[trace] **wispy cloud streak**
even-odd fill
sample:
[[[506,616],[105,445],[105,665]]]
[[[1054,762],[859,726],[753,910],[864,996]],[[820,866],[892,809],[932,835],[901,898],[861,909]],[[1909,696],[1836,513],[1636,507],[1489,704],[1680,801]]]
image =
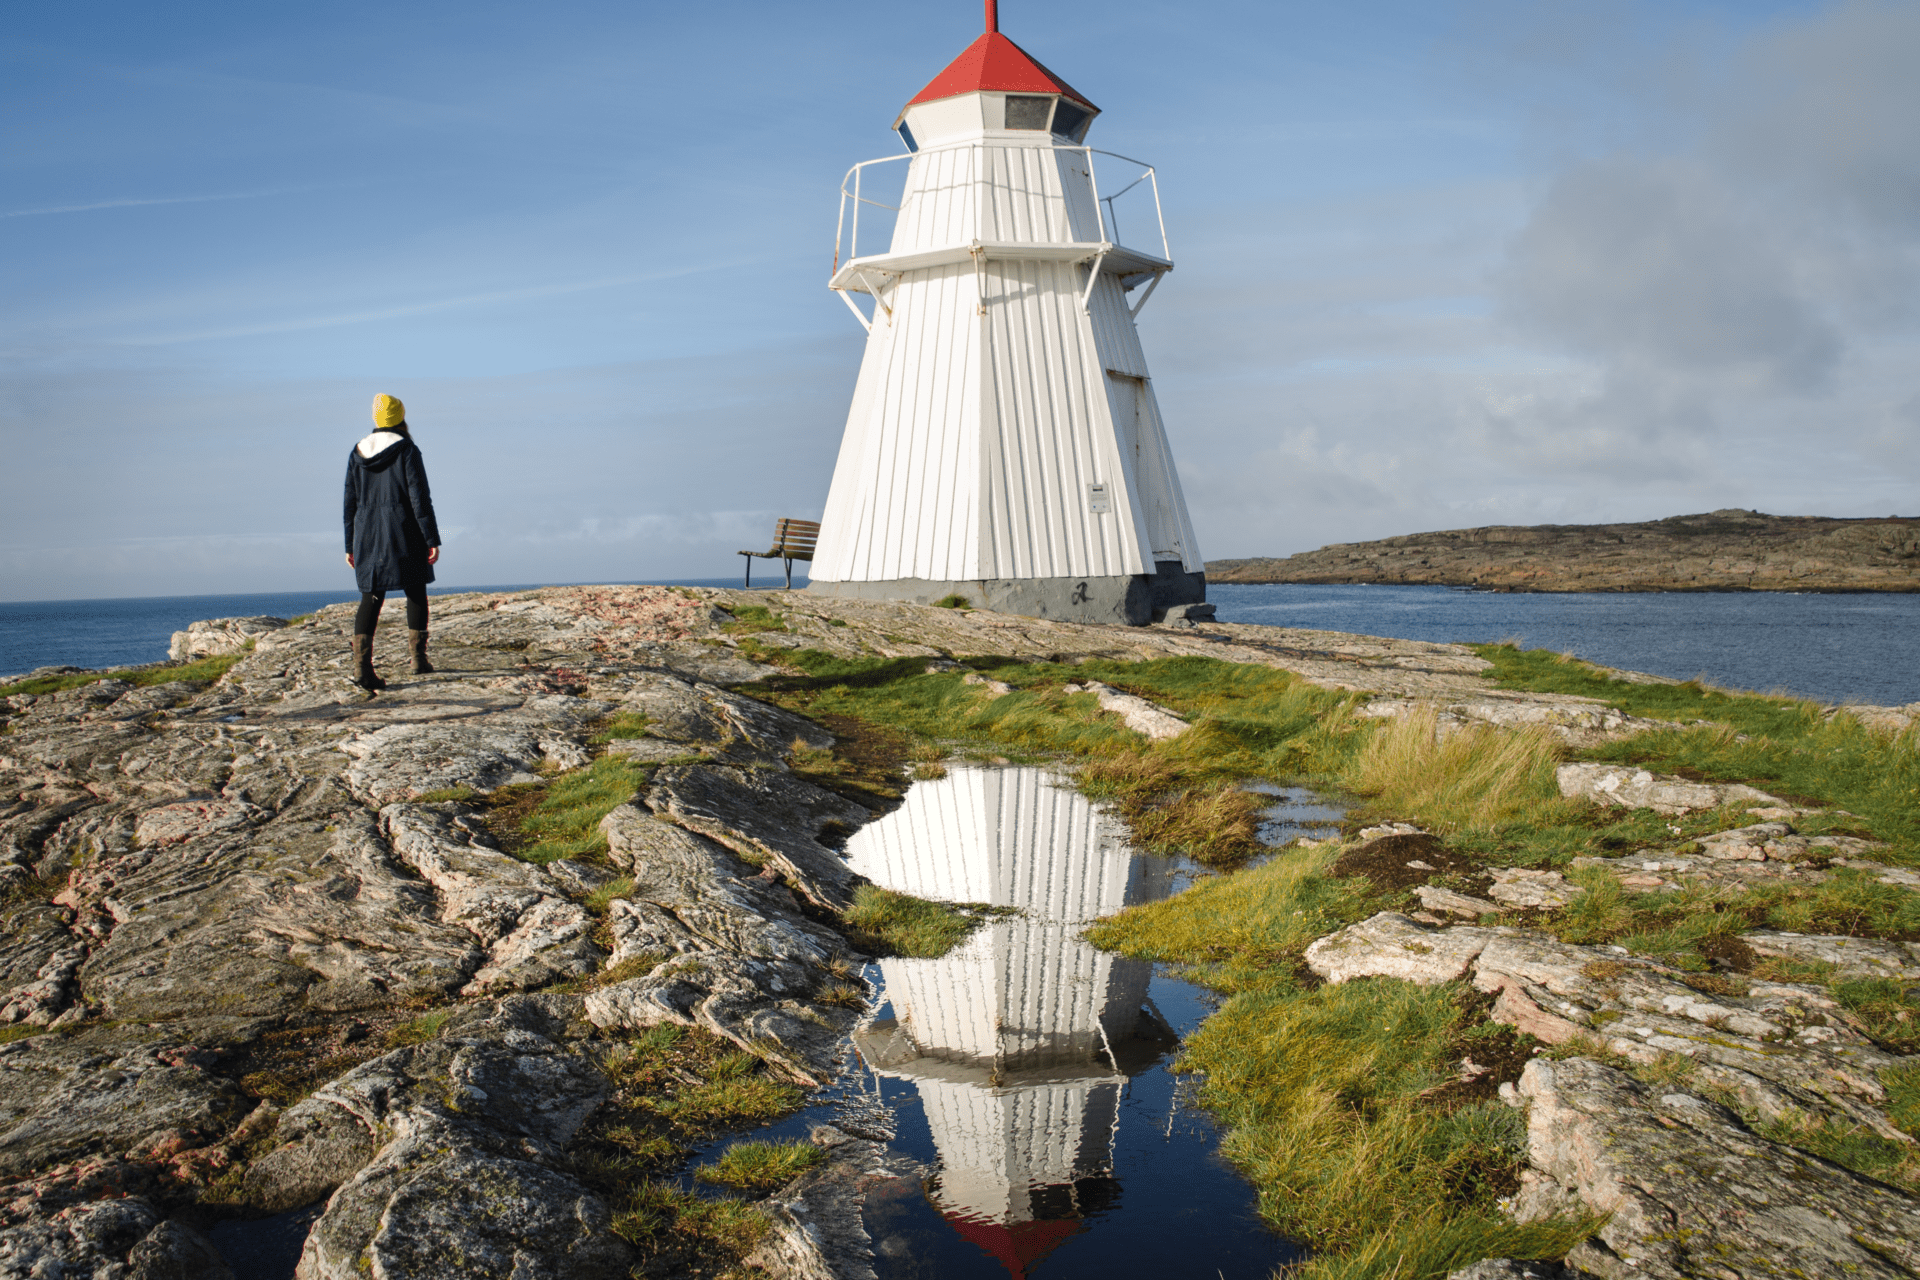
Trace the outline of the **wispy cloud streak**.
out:
[[[744,258],[699,264],[671,270],[633,274],[471,294],[357,312],[299,318],[184,333],[127,339],[124,346],[161,346],[207,340],[217,340],[354,325],[471,306],[484,305],[582,293],[602,289],[656,282],[751,265],[759,259]]]
[[[304,192],[318,189],[310,186],[276,188],[256,191],[169,197],[132,197],[78,204],[6,211],[0,211],[0,218],[21,218],[134,207],[223,202],[263,198]]]

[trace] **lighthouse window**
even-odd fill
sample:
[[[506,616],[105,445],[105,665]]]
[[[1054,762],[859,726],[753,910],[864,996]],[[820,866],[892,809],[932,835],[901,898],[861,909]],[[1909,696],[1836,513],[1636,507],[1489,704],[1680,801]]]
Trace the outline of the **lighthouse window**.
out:
[[[909,152],[917,152],[918,145],[905,121],[895,127],[901,139]]]
[[[1090,113],[1085,110],[1063,99],[1059,103],[1053,117],[1051,131],[1055,135],[1077,142]]]
[[[1005,127],[1010,130],[1046,130],[1054,98],[1041,96],[1008,95],[1005,101]]]

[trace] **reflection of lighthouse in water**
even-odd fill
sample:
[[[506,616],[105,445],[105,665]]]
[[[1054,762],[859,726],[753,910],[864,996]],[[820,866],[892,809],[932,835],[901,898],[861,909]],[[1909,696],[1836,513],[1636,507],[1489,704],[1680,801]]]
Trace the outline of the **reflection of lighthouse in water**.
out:
[[[1124,1084],[1171,1048],[1175,1036],[1146,1000],[1152,965],[1099,952],[1079,937],[1088,922],[1126,906],[1167,896],[1172,864],[1133,853],[1117,824],[1057,778],[1036,769],[956,769],[944,780],[914,785],[900,809],[855,834],[847,849],[855,869],[880,885],[917,896],[1016,909],[980,927],[962,946],[941,960],[883,960],[886,996],[896,1015],[855,1036],[872,1069],[916,1084],[942,1161],[933,1200],[955,1228],[1018,1276],[1116,1197],[1110,1156]]]

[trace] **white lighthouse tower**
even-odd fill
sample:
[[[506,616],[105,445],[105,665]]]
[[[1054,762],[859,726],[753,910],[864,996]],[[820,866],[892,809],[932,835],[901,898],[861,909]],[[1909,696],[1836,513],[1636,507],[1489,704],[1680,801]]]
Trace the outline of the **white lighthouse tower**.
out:
[[[908,154],[856,165],[843,183],[840,241],[831,282],[868,329],[868,339],[811,568],[812,591],[928,603],[957,594],[979,607],[1032,616],[1141,625],[1172,608],[1202,614],[1204,571],[1135,325],[1135,316],[1171,265],[1152,168],[1084,144],[1099,109],[998,31],[994,0],[986,0],[987,30],[906,106],[894,125]],[[1115,202],[1123,196],[1132,241],[1122,243]]]

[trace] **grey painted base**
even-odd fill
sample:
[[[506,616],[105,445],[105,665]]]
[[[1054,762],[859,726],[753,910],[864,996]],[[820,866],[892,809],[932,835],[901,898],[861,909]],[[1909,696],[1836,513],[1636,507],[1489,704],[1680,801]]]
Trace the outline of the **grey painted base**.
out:
[[[1146,625],[1172,607],[1205,601],[1205,573],[1187,573],[1177,560],[1156,564],[1157,573],[1085,578],[1033,578],[947,581],[919,579],[834,582],[813,579],[806,589],[817,594],[869,600],[892,600],[931,605],[949,596],[965,597],[971,607],[1018,615],[1077,622]]]

